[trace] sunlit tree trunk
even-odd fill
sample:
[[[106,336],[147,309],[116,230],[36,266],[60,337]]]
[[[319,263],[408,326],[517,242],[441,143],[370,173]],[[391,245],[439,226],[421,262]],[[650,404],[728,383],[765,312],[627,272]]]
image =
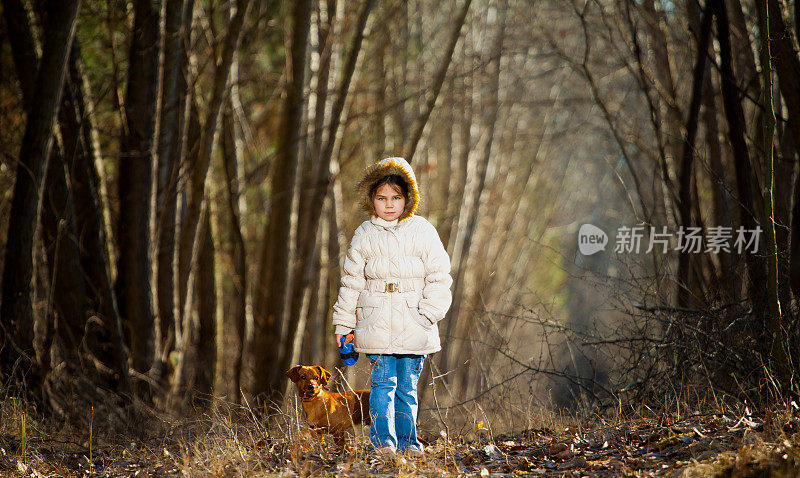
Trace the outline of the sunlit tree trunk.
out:
[[[385,30],[377,33],[379,38],[374,55],[374,61],[372,65],[375,84],[374,95],[371,100],[374,105],[374,112],[373,137],[371,142],[374,148],[373,158],[382,158],[391,156],[387,146],[387,136],[386,123],[390,117],[387,114],[388,105],[387,92],[388,85],[387,54],[388,48],[391,40],[389,32]]]
[[[482,200],[493,155],[494,138],[499,109],[499,87],[506,22],[506,7],[500,7],[497,29],[492,50],[487,84],[483,90],[487,96],[486,104],[482,105],[483,117],[481,123],[484,137],[482,147],[478,156],[473,187],[469,199],[465,199],[466,210],[462,210],[461,217],[466,219],[462,227],[460,220],[452,260],[456,265],[453,284],[453,300],[452,305],[446,317],[446,336],[452,337],[462,331],[464,341],[453,342],[453,349],[449,352],[452,356],[465,358],[471,356],[468,338],[472,332],[472,324],[468,311],[462,311],[462,305],[466,295],[469,266],[473,243],[481,212]],[[445,371],[451,363],[442,361],[440,368]],[[445,354],[441,354],[444,360]]]
[[[452,258],[461,205],[460,197],[464,199],[468,176],[469,153],[473,146],[473,139],[470,133],[474,114],[474,110],[472,90],[472,76],[460,71],[453,79],[455,105],[457,113],[453,128],[448,192],[451,199],[447,202],[447,208],[445,214],[446,220],[439,229],[442,241]],[[459,57],[461,61],[474,53],[471,49],[470,34],[468,30],[465,36],[465,41],[461,43]]]
[[[338,16],[336,0],[318,2],[315,18],[317,23],[311,27],[312,65],[310,84],[308,120],[309,138],[309,159],[314,164],[318,164],[322,159],[322,151],[326,137],[325,121],[330,118],[333,104],[329,99],[329,91],[335,91],[336,74],[331,74],[333,65],[339,65],[332,61],[332,56],[340,54],[341,42],[335,40],[341,37],[341,20]],[[300,363],[322,363],[325,347],[325,339],[329,337],[326,321],[329,297],[327,293],[329,272],[323,264],[328,256],[328,247],[327,236],[322,231],[327,229],[328,219],[326,215],[330,200],[327,193],[323,205],[314,205],[321,208],[314,255],[315,261],[310,266],[313,276],[312,281],[309,285],[309,319],[303,331],[298,324],[298,336],[302,334]],[[315,191],[314,186],[316,180],[313,176],[314,168],[306,168],[303,183],[311,187],[310,191]],[[301,209],[300,218],[308,217],[308,210],[304,213]],[[306,200],[301,194],[301,208]],[[330,178],[326,177],[326,185],[329,189]],[[295,297],[300,292],[295,290]],[[296,360],[290,359],[290,364]]]
[[[424,129],[430,117],[443,84],[449,67],[452,60],[456,44],[461,36],[461,31],[470,8],[471,0],[464,0],[463,4],[454,20],[447,45],[439,66],[433,79],[430,89],[425,96],[425,103],[422,112],[415,120],[411,130],[411,135],[407,140],[403,147],[403,153],[410,164],[411,164]]]
[[[345,253],[348,245],[348,239],[344,234],[343,189],[340,174],[340,164],[338,155],[334,155],[331,161],[331,173],[333,177],[332,191],[329,196],[330,206],[327,210],[329,232],[326,237],[330,269],[327,287],[329,300],[326,304],[326,325],[332,318],[332,313],[329,305],[335,301],[339,289]],[[331,357],[338,353],[335,345],[330,340],[324,341],[325,345],[323,357],[326,363],[331,363]]]
[[[454,272],[460,267],[460,255],[456,246],[460,238],[460,231],[466,224],[465,216],[468,193],[471,189],[469,172],[475,139],[471,133],[476,110],[481,110],[475,99],[474,75],[461,72],[454,77],[456,104],[458,119],[454,125],[452,145],[452,163],[456,163],[451,168],[450,183],[448,189],[450,194],[445,215],[449,218],[439,229],[440,237],[450,256]],[[450,370],[452,349],[456,343],[456,339],[453,335],[459,315],[452,306],[440,327],[443,350],[440,355],[436,366],[440,374]],[[459,59],[465,59],[476,53],[471,47],[473,42],[468,28],[465,40],[462,44]],[[433,365],[424,369],[420,384],[420,396],[425,396],[433,371]]]

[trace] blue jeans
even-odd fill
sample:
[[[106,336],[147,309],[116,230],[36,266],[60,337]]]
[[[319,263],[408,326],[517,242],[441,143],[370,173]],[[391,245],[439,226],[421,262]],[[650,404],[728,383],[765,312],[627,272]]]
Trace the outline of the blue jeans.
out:
[[[370,442],[374,448],[389,445],[398,452],[411,448],[422,450],[422,445],[417,437],[416,421],[418,408],[417,393],[417,386],[425,356],[417,355],[386,355],[368,354],[367,356],[372,366],[371,380],[370,409],[371,422],[370,431]]]

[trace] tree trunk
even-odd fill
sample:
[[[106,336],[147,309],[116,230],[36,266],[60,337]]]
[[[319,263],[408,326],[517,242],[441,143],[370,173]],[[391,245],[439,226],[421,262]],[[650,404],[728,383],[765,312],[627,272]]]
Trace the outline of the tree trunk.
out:
[[[57,142],[51,147],[50,160],[45,181],[45,192],[41,215],[42,235],[51,285],[49,290],[52,295],[47,301],[54,304],[59,320],[55,323],[56,333],[60,338],[61,349],[67,366],[72,370],[80,368],[79,345],[82,340],[88,309],[86,289],[77,247],[73,206],[66,180],[62,146]],[[38,62],[31,26],[23,5],[15,0],[6,3],[7,24],[11,30],[10,40],[17,73],[25,104],[29,109],[32,105],[36,94],[34,89]],[[61,124],[74,112],[69,84],[65,82],[66,94],[62,93],[62,104],[58,111]],[[63,143],[71,147],[70,156],[75,154],[76,138],[62,129]],[[41,16],[44,24],[47,20],[47,11],[42,11]],[[71,64],[74,60],[74,51],[69,60]]]
[[[729,24],[729,37],[731,46],[732,68],[737,69],[738,73],[737,84],[740,90],[740,95],[747,95],[751,98],[758,98],[761,94],[760,79],[756,64],[756,60],[751,39],[752,23],[748,17],[751,13],[745,13],[741,0],[731,0],[725,2],[727,9]],[[742,102],[742,107],[746,118],[753,117],[759,113],[753,101]],[[754,131],[748,131],[749,134],[754,135]]]
[[[681,158],[679,178],[679,213],[682,227],[688,228],[693,226],[691,211],[692,202],[691,187],[694,174],[693,170],[695,143],[706,68],[706,61],[710,38],[712,20],[713,15],[710,8],[706,8],[702,17],[697,45],[691,97],[686,127],[686,135]],[[677,303],[679,307],[696,306],[704,301],[703,297],[695,296],[696,287],[691,283],[690,268],[691,257],[689,251],[681,251],[679,256],[678,273],[678,286]]]
[[[485,90],[489,95],[489,102],[481,109],[486,111],[482,128],[486,136],[478,162],[473,192],[465,196],[466,214],[462,211],[462,217],[467,217],[463,229],[459,223],[459,232],[453,252],[452,262],[456,265],[453,286],[453,298],[452,305],[446,316],[446,337],[453,337],[460,328],[467,332],[471,329],[471,318],[462,314],[461,308],[467,286],[467,273],[473,240],[481,210],[481,200],[486,184],[489,165],[492,160],[492,150],[499,109],[499,88],[505,31],[507,6],[500,8],[498,29],[492,50],[488,83]],[[442,354],[439,368],[447,371],[452,364],[446,357],[461,357],[462,353],[469,356],[469,349],[464,342],[452,343],[452,347],[448,354]]]
[[[286,252],[293,240],[292,229],[293,200],[298,161],[298,155],[304,99],[303,90],[305,79],[306,53],[310,24],[311,0],[299,0],[294,5],[292,16],[292,36],[288,66],[287,94],[278,143],[278,149],[270,192],[270,204],[265,234],[263,241],[258,287],[256,293],[254,333],[255,373],[254,394],[266,393],[269,399],[276,399],[282,391],[282,372],[279,368],[282,348],[292,346],[282,341],[282,329],[284,325],[288,283],[291,279],[290,266],[292,257]]]
[[[795,176],[793,190],[793,200],[791,228],[790,251],[790,281],[795,300],[800,300],[800,171]]]
[[[713,215],[716,225],[727,227],[733,227],[733,222],[730,196],[728,192],[730,188],[726,170],[722,161],[722,149],[719,138],[717,97],[712,79],[712,70],[706,61],[702,98],[702,119],[705,131],[705,139],[707,147],[710,170],[709,177],[713,190],[712,202],[713,206]],[[720,285],[717,289],[726,296],[725,300],[731,302],[739,300],[741,288],[741,278],[735,272],[739,257],[729,252],[720,251],[720,266],[717,280]],[[701,19],[700,8],[693,4],[689,7],[690,22],[693,30],[700,32]],[[710,55],[711,48],[705,53]]]
[[[465,74],[455,75],[454,82],[456,86],[455,97],[465,104],[455,104],[463,112],[459,115],[461,120],[455,122],[452,155],[455,159],[456,165],[450,177],[448,189],[451,198],[463,198],[459,200],[452,200],[448,201],[445,215],[448,219],[443,225],[440,232],[442,241],[449,253],[452,254],[455,248],[455,240],[457,236],[457,228],[464,224],[458,224],[460,212],[462,208],[461,202],[465,197],[468,180],[468,169],[470,152],[473,148],[473,140],[471,133],[474,110],[471,75]],[[467,38],[462,44],[462,52],[461,57],[467,58],[475,52],[470,50],[469,32]]]
[[[195,368],[195,387],[190,393],[194,396],[199,394],[207,397],[197,405],[204,407],[210,404],[209,400],[213,391],[217,355],[216,338],[216,332],[217,292],[215,272],[215,247],[211,227],[210,213],[207,207],[201,226],[200,249],[198,259],[198,278],[197,283],[198,303],[197,303],[199,323],[196,364],[192,364]]]
[[[406,159],[411,164],[424,129],[429,119],[434,107],[442,86],[452,59],[456,44],[461,35],[461,30],[463,26],[471,4],[471,0],[464,0],[464,4],[456,17],[449,37],[449,41],[442,61],[433,80],[433,84],[429,92],[425,95],[426,101],[422,114],[417,117],[412,128],[412,134],[407,143],[404,144],[403,151]]]
[[[109,256],[109,245],[106,234],[107,226],[105,219],[103,195],[101,194],[102,184],[96,163],[100,155],[91,97],[88,86],[88,80],[83,69],[81,50],[76,40],[73,44],[69,70],[69,88],[65,93],[71,93],[75,107],[60,125],[64,141],[68,144],[70,135],[78,148],[76,152],[66,154],[70,188],[74,206],[78,245],[82,265],[85,272],[92,312],[97,314],[89,324],[90,334],[98,336],[95,340],[103,345],[93,352],[103,362],[118,373],[116,388],[129,398],[132,391],[131,386],[127,352],[124,345],[124,336],[111,276],[111,262]]]
[[[329,196],[330,202],[327,219],[329,230],[327,237],[328,256],[330,264],[327,289],[329,294],[325,312],[326,328],[332,319],[332,315],[329,304],[334,303],[340,285],[342,268],[344,259],[342,251],[346,251],[347,246],[346,239],[342,231],[342,222],[341,199],[342,195],[341,184],[337,174],[334,174],[333,193]],[[331,363],[332,357],[338,354],[338,347],[329,340],[324,342],[323,357],[324,363]],[[339,161],[335,158],[332,162],[332,171],[338,171]]]
[[[798,52],[798,40],[796,30],[792,29],[788,17],[788,8],[784,0],[767,0],[768,10],[763,13],[768,15],[768,27],[772,33],[770,38],[775,68],[779,82],[780,93],[787,106],[789,130],[796,146],[800,144],[800,56]]]
[[[769,27],[772,32],[771,41],[774,46],[775,70],[778,77],[781,96],[787,105],[789,129],[796,148],[800,148],[800,57],[797,50],[797,41],[796,26],[792,29],[786,15],[788,9],[784,0],[768,0]],[[795,204],[792,215],[790,249],[790,283],[795,297],[800,297],[800,208],[797,204],[800,197],[800,173],[794,187]],[[797,1],[795,3],[795,12],[800,11]]]
[[[645,2],[636,11],[641,13],[647,23],[649,38],[652,45],[654,67],[649,67],[640,42],[639,22],[634,19],[632,8],[635,2],[623,2],[625,17],[633,49],[636,68],[635,78],[648,107],[649,117],[657,150],[656,160],[662,180],[652,190],[652,213],[645,214],[644,221],[651,224],[660,224],[677,229],[678,222],[675,204],[677,194],[671,174],[680,149],[681,139],[682,115],[678,107],[666,36],[660,24],[663,17],[655,8],[653,2]],[[607,118],[615,137],[619,138],[615,128]],[[646,212],[646,198],[642,197],[643,211]],[[606,108],[602,101],[598,101],[605,114]],[[624,144],[619,144],[621,151],[626,155]],[[640,190],[636,191],[644,195],[649,192]],[[658,261],[658,257],[653,254],[653,262]],[[631,168],[633,179],[637,177]],[[584,67],[589,79],[588,68]],[[657,79],[658,85],[652,80]]]
[[[52,300],[57,314],[55,329],[66,366],[73,372],[81,369],[81,345],[85,340],[84,333],[89,306],[84,273],[81,263],[76,237],[73,206],[66,180],[64,158],[58,145],[54,145],[51,152],[45,185],[45,195],[42,207],[42,238],[48,258],[48,270],[50,275]],[[63,101],[61,109],[62,113],[71,106],[68,101]],[[91,349],[97,350],[97,343],[89,343]]]
[[[775,151],[774,179],[775,183],[773,192],[774,206],[774,221],[776,225],[775,232],[778,256],[779,299],[784,313],[788,310],[792,302],[792,295],[790,271],[790,236],[791,214],[795,169],[797,158],[794,142],[785,123],[776,125],[775,136],[776,140]],[[773,95],[774,107],[776,112],[782,110],[783,103],[778,95]],[[777,91],[774,84],[773,89]]]
[[[130,48],[127,90],[125,100],[125,122],[120,146],[119,183],[120,212],[118,228],[119,251],[116,288],[120,313],[129,333],[131,362],[133,369],[142,374],[148,373],[154,358],[154,315],[151,297],[150,222],[152,215],[151,203],[153,187],[153,147],[158,85],[158,65],[160,34],[160,3],[156,0],[137,0],[134,5],[134,26]],[[150,397],[150,392],[146,383],[139,383],[136,388],[139,395],[147,401]]]
[[[162,77],[161,100],[161,115],[159,123],[156,209],[157,227],[156,281],[157,293],[157,312],[159,327],[158,359],[154,376],[155,380],[161,382],[168,373],[169,354],[174,349],[176,329],[175,322],[180,315],[178,310],[177,289],[175,282],[175,270],[177,266],[176,239],[179,173],[183,151],[188,92],[187,76],[188,54],[184,45],[189,43],[194,1],[175,0],[167,2],[165,13],[164,55]]]
[[[77,13],[80,6],[80,0],[66,0],[52,3],[49,13],[50,21],[46,31],[42,58],[36,80],[35,95],[28,112],[26,125],[19,156],[19,161],[10,214],[2,281],[2,302],[0,306],[0,322],[4,331],[1,369],[3,377],[7,380],[16,367],[23,376],[35,363],[35,352],[33,347],[34,321],[32,306],[33,244],[42,204],[42,188],[53,138],[53,128],[62,93],[70,47],[74,37]],[[36,388],[37,384],[30,382],[29,387]],[[8,2],[3,1],[4,11]]]
[[[309,148],[310,152],[309,157],[312,164],[318,164],[321,158],[326,136],[325,122],[333,107],[328,94],[335,89],[335,75],[331,75],[334,54],[338,57],[341,43],[334,40],[340,36],[342,23],[338,17],[337,0],[329,0],[325,2],[319,2],[317,9],[317,27],[311,30],[311,46],[316,47],[312,54],[312,66],[309,97],[309,118],[308,122],[310,142]],[[323,263],[328,254],[327,233],[323,233],[328,223],[327,209],[330,205],[330,195],[327,194],[319,222],[318,232],[323,235],[317,237],[318,259],[311,267],[315,275],[309,289],[312,293],[309,308],[312,314],[310,321],[311,325],[305,327],[305,332],[298,330],[298,335],[302,333],[302,354],[299,360],[303,363],[323,363],[325,340],[329,335],[325,320],[327,316],[328,302],[328,271],[323,269]],[[314,168],[306,168],[303,184],[312,185],[316,182],[313,176]],[[312,71],[314,64],[318,65],[316,71]],[[301,209],[305,199],[301,196]],[[299,217],[304,217],[302,208]]]
[[[196,244],[202,212],[206,207],[205,184],[215,142],[215,138],[221,110],[228,92],[228,79],[234,55],[238,47],[239,40],[250,0],[237,0],[236,11],[229,24],[219,62],[215,71],[212,95],[209,101],[208,110],[200,139],[199,150],[196,161],[191,170],[191,186],[179,243],[178,275],[179,285],[183,288],[180,299],[181,310],[188,310],[192,305],[188,300],[188,293],[191,282],[190,273],[193,264],[196,260],[198,248]]]
[[[768,328],[772,338],[770,361],[771,368],[784,390],[789,391],[790,372],[787,347],[789,346],[781,316],[781,307],[778,294],[778,260],[775,230],[773,204],[774,173],[773,156],[775,121],[772,90],[772,64],[770,54],[770,36],[771,15],[767,5],[768,0],[757,0],[757,8],[759,12],[760,49],[761,71],[763,79],[763,109],[764,113],[763,154],[763,172],[761,176],[761,187],[764,211],[764,224],[767,260],[766,297],[769,307]]]
[[[330,117],[327,138],[318,157],[312,159],[310,182],[303,185],[304,194],[300,195],[300,207],[298,216],[297,253],[297,262],[293,285],[290,290],[292,298],[286,331],[283,341],[286,345],[293,344],[284,350],[278,365],[278,370],[287,370],[296,360],[300,345],[298,337],[302,338],[301,332],[304,328],[311,293],[310,284],[313,278],[317,247],[318,227],[324,204],[330,185],[330,162],[350,84],[355,70],[367,22],[375,0],[366,0],[361,7],[342,76]],[[277,375],[278,380],[283,380],[283,375]]]
[[[231,254],[233,265],[232,275],[231,310],[223,319],[225,325],[229,324],[236,338],[237,348],[234,352],[234,357],[230,367],[232,380],[230,400],[238,404],[241,397],[242,358],[244,349],[247,300],[247,271],[245,243],[242,232],[241,212],[239,205],[243,175],[241,160],[241,155],[233,118],[232,109],[230,104],[223,117],[222,146],[226,184],[226,192],[227,206],[231,222],[232,250]]]
[[[679,107],[680,103],[677,96],[675,84],[671,67],[671,61],[666,34],[661,26],[662,14],[656,10],[654,0],[647,0],[642,2],[641,10],[648,25],[648,33],[652,41],[654,72],[660,86],[654,90],[659,93],[660,100],[659,104],[663,106],[664,113],[660,116],[664,119],[664,125],[666,148],[666,156],[665,161],[674,165],[680,157],[682,150],[683,115]],[[626,2],[627,5],[634,2]],[[635,30],[631,34],[636,35]]]
[[[324,363],[324,351],[328,346],[331,338],[327,320],[330,309],[331,299],[331,290],[329,286],[331,267],[332,267],[329,255],[328,239],[330,235],[330,215],[329,211],[332,205],[332,198],[329,194],[325,202],[319,230],[318,247],[319,247],[314,286],[311,291],[315,294],[311,309],[312,317],[311,326],[307,328],[310,336],[306,350],[309,350],[309,363]]]
[[[715,13],[720,54],[721,87],[729,137],[734,157],[741,222],[745,230],[753,231],[758,224],[755,214],[754,194],[752,180],[754,174],[750,165],[750,159],[745,138],[746,127],[735,76],[733,71],[728,17],[724,2],[720,0],[712,0],[708,5]],[[766,280],[766,270],[764,262],[758,255],[759,253],[748,253],[745,257],[748,268],[748,296],[757,315],[763,315],[765,305],[763,285]]]
[[[309,155],[311,163],[316,165],[321,157],[325,135],[325,122],[331,107],[329,99],[329,84],[334,80],[331,76],[332,55],[339,54],[338,49],[334,54],[334,44],[336,20],[335,10],[336,0],[328,2],[320,2],[318,6],[317,27],[311,31],[312,35],[312,45],[316,45],[316,50],[312,52],[318,64],[316,72],[311,71],[312,76],[309,87],[309,135],[310,140]],[[310,186],[314,184],[315,179],[312,173],[316,171],[316,168],[306,168],[302,183]],[[301,198],[301,218],[304,206],[310,201]],[[322,6],[327,4],[328,8],[323,12]],[[327,18],[323,19],[323,13],[327,13]]]
[[[444,223],[440,229],[441,239],[451,257],[451,261],[456,271],[459,266],[455,260],[459,242],[463,234],[462,230],[467,223],[466,212],[468,193],[474,189],[470,185],[471,178],[469,174],[471,154],[475,141],[471,134],[475,111],[481,109],[479,105],[475,104],[474,79],[472,74],[461,73],[453,76],[457,87],[455,94],[464,104],[460,106],[460,120],[455,123],[452,155],[457,161],[448,186],[450,197],[459,199],[448,201],[446,215],[449,220]],[[458,314],[454,313],[452,305],[445,326],[442,340],[443,351],[440,355],[438,369],[442,374],[449,370],[451,349],[456,345],[456,339],[449,330],[455,330],[456,324],[449,323],[458,319]],[[428,385],[431,381],[433,366],[424,369],[420,382],[420,396],[424,396]],[[461,57],[468,58],[477,53],[470,48],[475,42],[470,41],[470,34],[468,29],[466,38],[462,45]]]

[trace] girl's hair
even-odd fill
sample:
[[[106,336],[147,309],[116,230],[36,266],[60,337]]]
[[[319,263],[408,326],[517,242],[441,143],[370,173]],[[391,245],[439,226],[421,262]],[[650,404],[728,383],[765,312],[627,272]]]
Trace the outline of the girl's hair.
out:
[[[409,199],[409,185],[405,178],[397,174],[390,174],[379,179],[370,187],[369,194],[369,198],[373,200],[377,191],[382,185],[387,184],[394,186],[399,187],[407,203]]]

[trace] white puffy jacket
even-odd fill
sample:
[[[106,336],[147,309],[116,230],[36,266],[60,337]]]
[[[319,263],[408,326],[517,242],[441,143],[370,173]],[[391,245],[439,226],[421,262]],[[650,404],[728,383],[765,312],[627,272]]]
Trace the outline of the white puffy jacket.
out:
[[[450,260],[434,226],[424,218],[413,214],[419,202],[419,194],[414,175],[409,164],[401,158],[387,158],[369,168],[359,187],[363,200],[373,182],[386,174],[398,173],[405,176],[410,186],[409,197],[404,211],[398,219],[386,221],[375,215],[370,199],[363,202],[365,207],[371,214],[371,218],[356,229],[346,256],[338,298],[334,306],[333,319],[337,334],[345,334],[355,329],[355,350],[359,352],[382,354],[429,354],[441,350],[437,322],[444,317],[452,302],[450,267]]]

